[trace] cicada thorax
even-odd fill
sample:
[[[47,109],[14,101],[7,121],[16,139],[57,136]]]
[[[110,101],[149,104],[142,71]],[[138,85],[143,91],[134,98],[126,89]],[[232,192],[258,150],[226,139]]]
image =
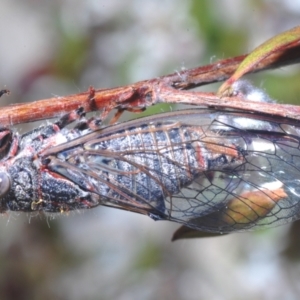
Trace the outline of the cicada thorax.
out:
[[[8,129],[0,130],[0,148],[1,152],[0,171],[0,190],[1,212],[9,210],[30,212],[34,211],[53,212],[59,212],[77,209],[88,208],[93,205],[87,201],[93,202],[89,192],[83,191],[71,181],[55,173],[51,173],[40,157],[40,153],[45,150],[61,144],[67,143],[76,138],[89,131],[88,121],[82,119],[82,110],[80,109],[65,115],[56,122],[48,125],[37,128],[20,136],[14,134]],[[76,122],[75,127],[68,129],[65,126],[78,119],[80,123]]]

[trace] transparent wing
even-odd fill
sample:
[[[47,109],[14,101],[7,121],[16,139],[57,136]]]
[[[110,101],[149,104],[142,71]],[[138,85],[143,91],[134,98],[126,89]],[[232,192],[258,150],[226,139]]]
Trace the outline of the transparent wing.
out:
[[[255,115],[238,112],[201,109],[195,109],[163,114],[116,125],[91,133],[57,148],[53,148],[46,156],[52,160],[48,167],[53,172],[57,172],[84,189],[100,196],[100,204],[135,211],[149,215],[153,218],[175,221],[195,229],[224,233],[234,231],[249,230],[255,227],[275,226],[298,219],[300,214],[300,154],[299,145],[300,125],[297,121],[286,119],[275,119],[267,115]]]

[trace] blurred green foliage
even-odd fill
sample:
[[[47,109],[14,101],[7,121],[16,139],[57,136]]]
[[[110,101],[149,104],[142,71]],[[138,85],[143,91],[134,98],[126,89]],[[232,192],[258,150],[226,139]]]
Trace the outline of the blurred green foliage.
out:
[[[205,45],[205,61],[212,57],[221,58],[231,57],[246,53],[245,49],[248,47],[249,33],[246,23],[236,27],[229,25],[217,16],[216,2],[205,0],[201,1],[193,0],[191,3],[191,16],[197,25],[197,29],[199,33],[200,42]],[[284,72],[287,67],[277,72],[273,70],[265,71],[256,75],[251,75],[252,80],[259,86],[265,89],[273,99],[278,100],[279,103],[300,104],[299,72]],[[247,1],[253,11],[263,15],[267,13],[268,9],[272,9],[273,4],[260,0]],[[251,45],[249,52],[260,45]]]
[[[191,3],[191,16],[194,20],[197,26],[197,29],[200,34],[200,42],[204,44],[206,48],[205,56],[209,58],[213,56],[220,57],[226,56],[227,57],[235,56],[244,51],[245,46],[247,39],[247,37],[244,26],[238,27],[227,26],[223,19],[218,19],[216,16],[216,9],[214,3],[208,0],[199,1],[193,0]]]

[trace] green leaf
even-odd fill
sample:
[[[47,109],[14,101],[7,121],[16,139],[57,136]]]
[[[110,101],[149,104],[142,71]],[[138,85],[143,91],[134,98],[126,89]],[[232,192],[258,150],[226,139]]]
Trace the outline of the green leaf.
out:
[[[233,75],[227,80],[222,84],[217,93],[220,97],[229,96],[232,94],[232,87],[231,89],[232,84],[241,78],[245,74],[252,70],[254,66],[255,66],[261,61],[267,57],[271,54],[277,51],[283,51],[285,47],[293,43],[299,42],[300,38],[300,25],[294,28],[279,34],[272,38],[268,40],[253,50],[241,63]]]

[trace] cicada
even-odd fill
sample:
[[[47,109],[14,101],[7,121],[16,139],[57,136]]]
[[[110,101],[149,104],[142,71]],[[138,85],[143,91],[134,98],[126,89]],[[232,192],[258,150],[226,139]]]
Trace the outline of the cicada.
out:
[[[41,127],[20,136],[6,128],[2,128],[0,134],[1,159],[0,164],[0,212],[12,211],[58,213],[104,206],[122,209],[147,215],[156,220],[167,220],[177,222],[192,229],[220,233],[249,230],[254,228],[275,226],[299,219],[300,212],[300,122],[293,119],[276,117],[261,113],[252,114],[236,110],[197,108],[159,114],[105,127],[96,122],[82,121],[70,127],[66,125],[74,120],[69,114],[54,124]]]

